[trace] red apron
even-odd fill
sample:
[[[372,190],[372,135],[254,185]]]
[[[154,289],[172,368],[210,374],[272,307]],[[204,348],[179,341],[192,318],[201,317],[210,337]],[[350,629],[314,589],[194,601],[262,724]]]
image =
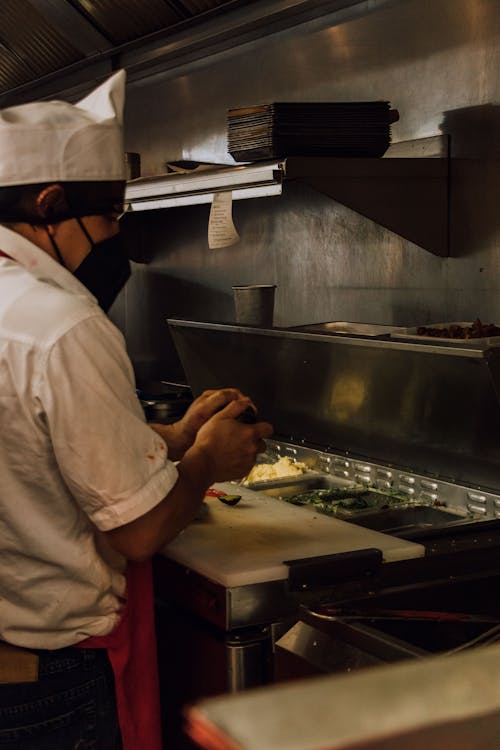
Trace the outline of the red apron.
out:
[[[103,648],[107,650],[114,674],[118,716],[124,750],[162,750],[158,671],[154,614],[154,599],[151,560],[141,563],[129,562],[126,570],[127,598],[120,621],[112,633],[105,636],[97,636],[89,638],[75,645],[82,648]],[[11,258],[6,253],[0,250],[0,257]]]
[[[154,606],[151,561],[140,563],[129,562],[126,575],[127,585],[127,601],[120,621],[112,633],[108,635],[91,637],[75,645],[84,648],[106,648],[114,673],[118,715],[124,750],[162,750],[160,712],[159,687],[154,616]]]

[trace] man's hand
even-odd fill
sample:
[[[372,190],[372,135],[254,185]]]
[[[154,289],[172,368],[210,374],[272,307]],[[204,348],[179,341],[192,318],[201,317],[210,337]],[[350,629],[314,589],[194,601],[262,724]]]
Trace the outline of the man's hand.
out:
[[[169,451],[169,457],[173,460],[179,460],[193,444],[200,429],[215,414],[232,402],[244,399],[247,407],[249,406],[255,410],[253,403],[240,391],[234,388],[204,391],[190,406],[180,421],[170,425],[164,425],[150,424],[151,428],[160,434],[167,443]]]
[[[196,399],[192,403],[179,423],[181,429],[190,445],[192,445],[200,428],[212,417],[230,403],[237,400],[245,399],[248,406],[255,408],[250,399],[237,389],[233,388],[227,388],[219,390],[209,390],[205,391]]]
[[[241,396],[217,412],[199,429],[190,452],[201,452],[205,455],[209,468],[210,483],[238,479],[246,475],[255,463],[258,454],[266,449],[264,439],[272,436],[273,428],[268,422],[258,422],[254,424],[244,424],[237,421],[238,417],[249,408],[255,408],[250,399]]]

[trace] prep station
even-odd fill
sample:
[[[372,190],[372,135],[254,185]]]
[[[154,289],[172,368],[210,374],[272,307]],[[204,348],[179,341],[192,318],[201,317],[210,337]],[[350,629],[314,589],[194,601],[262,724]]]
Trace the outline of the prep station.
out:
[[[253,396],[261,418],[272,422],[276,431],[261,460],[271,464],[284,457],[307,467],[304,474],[242,485],[226,484],[217,488],[242,498],[234,507],[208,496],[202,515],[155,559],[163,701],[172,708],[165,718],[170,736],[174,728],[181,740],[181,706],[205,697],[310,675],[347,672],[362,667],[464,649],[496,639],[500,612],[496,593],[500,579],[500,411],[498,401],[500,350],[493,340],[435,342],[397,329],[380,331],[377,326],[349,327],[344,334],[328,325],[297,329],[261,328],[170,319],[170,330],[193,393],[232,384]],[[369,499],[362,507],[339,502],[333,515],[317,504],[302,507],[286,501],[320,489]]]
[[[120,67],[128,73],[123,139],[128,178],[121,232],[132,266],[132,276],[108,314],[124,337],[147,421],[171,423],[203,389],[234,385],[252,396],[262,419],[273,423],[275,432],[260,460],[270,465],[284,459],[307,470],[294,477],[215,487],[241,499],[232,506],[206,496],[199,517],[154,558],[159,663],[165,750],[193,750],[202,718],[219,729],[225,721],[232,750],[500,750],[500,644],[494,645],[500,623],[500,341],[489,339],[465,342],[422,338],[408,328],[440,321],[481,321],[500,325],[500,1],[493,0],[1,0],[0,107],[50,100],[79,101]],[[235,326],[234,286],[275,286],[274,329]],[[351,105],[386,110],[384,130],[360,133],[346,116]],[[408,735],[412,711],[457,723],[455,734],[437,736],[423,727],[418,740]],[[339,129],[312,116],[316,105],[340,108]],[[185,734],[186,706],[193,706],[191,738]],[[283,115],[292,104],[298,119],[290,124]],[[397,739],[383,744],[382,733],[390,728]]]

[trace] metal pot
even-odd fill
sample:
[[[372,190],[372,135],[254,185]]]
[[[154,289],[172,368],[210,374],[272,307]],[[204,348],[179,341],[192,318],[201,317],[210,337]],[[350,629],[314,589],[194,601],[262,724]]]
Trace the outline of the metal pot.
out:
[[[183,416],[193,399],[189,386],[165,381],[150,381],[142,384],[137,389],[137,393],[144,411],[147,421],[153,422],[170,423],[177,421]]]

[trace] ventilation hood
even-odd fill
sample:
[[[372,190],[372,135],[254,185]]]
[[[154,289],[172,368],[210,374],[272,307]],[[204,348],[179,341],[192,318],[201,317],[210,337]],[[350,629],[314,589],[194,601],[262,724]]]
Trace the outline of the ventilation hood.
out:
[[[261,43],[272,34],[295,33],[335,25],[402,0],[0,0],[0,107],[25,101],[63,95],[70,100],[80,96],[115,69],[127,68],[129,82],[174,70],[176,75],[194,65],[206,64],[208,59],[239,49],[244,45]]]

